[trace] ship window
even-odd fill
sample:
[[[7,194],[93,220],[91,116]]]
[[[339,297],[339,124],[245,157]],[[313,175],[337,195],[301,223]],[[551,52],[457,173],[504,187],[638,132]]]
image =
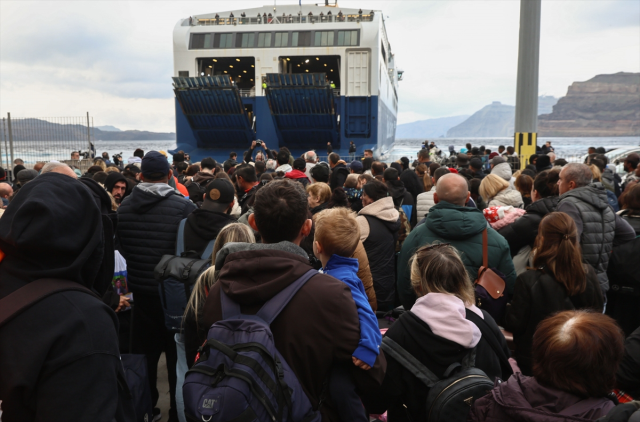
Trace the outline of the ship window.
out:
[[[214,44],[213,48],[232,48],[233,46],[232,44],[233,34],[229,33],[224,33],[220,34],[215,34],[214,37]]]
[[[249,48],[254,47],[255,41],[255,34],[253,33],[244,33],[240,34],[237,34],[236,41],[236,47],[241,48]]]
[[[314,46],[333,46],[334,44],[334,31],[316,31],[315,34]]]
[[[213,48],[212,41],[213,43],[213,39],[212,34],[205,34],[204,41],[204,47],[205,49],[209,49]]]
[[[306,31],[302,32],[293,32],[292,37],[292,46],[294,47],[298,46],[296,47],[310,46],[311,44],[311,32],[309,31]]]
[[[204,49],[205,35],[209,35],[207,34],[192,34],[191,39],[191,49]]]
[[[386,54],[385,47],[383,42],[381,42],[381,51],[385,64],[386,62]]]
[[[358,30],[352,31],[338,31],[338,46],[358,46]]]
[[[276,33],[275,36],[275,47],[284,47],[288,46],[288,33],[284,32],[280,33]]]
[[[260,33],[258,39],[258,47],[262,48],[263,47],[271,47],[271,38],[272,34],[270,33]]]

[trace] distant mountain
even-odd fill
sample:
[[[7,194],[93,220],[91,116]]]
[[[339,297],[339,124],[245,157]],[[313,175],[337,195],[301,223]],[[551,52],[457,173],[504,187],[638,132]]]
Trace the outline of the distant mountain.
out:
[[[99,129],[102,131],[117,132],[121,132],[121,130],[120,129],[110,125],[107,125],[103,126],[97,126],[94,128]]]
[[[567,95],[561,98],[550,113],[539,116],[538,129],[540,136],[575,137],[589,136],[593,137],[608,136],[640,136],[640,73],[630,73],[620,72],[615,74],[599,75],[585,82],[574,82],[568,89]]]
[[[466,115],[462,115],[460,116],[456,116],[440,118],[429,119],[403,124],[397,126],[396,135],[396,139],[426,138],[444,137],[450,128],[457,125],[465,120],[470,116]]]
[[[446,135],[448,138],[469,137],[500,137],[513,136],[515,113],[515,106],[504,105],[496,101],[491,104],[483,108],[458,125],[448,130]]]
[[[12,129],[13,139],[21,141],[27,140],[40,139],[44,136],[48,136],[52,139],[63,136],[66,141],[87,140],[87,127],[83,125],[64,125],[53,123],[38,119],[21,119],[12,125]],[[152,140],[176,140],[176,133],[160,133],[134,130],[118,131],[104,131],[96,127],[92,130],[93,140],[117,140],[121,141]]]
[[[98,140],[107,141],[113,140],[124,141],[133,140],[131,141],[144,140],[176,140],[176,134],[172,132],[168,133],[153,132],[134,130],[129,130],[117,132],[111,131],[103,131],[96,128],[94,131],[94,139]]]
[[[558,98],[551,96],[538,96],[538,115],[546,114],[551,113],[554,105],[558,102]]]

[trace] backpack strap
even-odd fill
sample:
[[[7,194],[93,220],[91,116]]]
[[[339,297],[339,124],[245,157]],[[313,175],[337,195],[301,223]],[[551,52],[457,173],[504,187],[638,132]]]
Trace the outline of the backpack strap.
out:
[[[185,218],[180,221],[177,234],[176,243],[176,251],[175,255],[179,257],[181,256],[184,251],[184,231],[187,219]]]
[[[466,308],[466,319],[474,323],[480,330],[482,334],[482,338],[486,339],[496,355],[500,363],[502,378],[506,380],[513,374],[513,369],[509,363],[508,359],[498,341],[495,334],[491,329],[484,319],[479,316],[474,312]]]
[[[382,340],[380,348],[384,351],[385,354],[390,356],[398,362],[402,366],[413,374],[423,383],[429,388],[432,388],[440,379],[422,363],[401,346],[389,337],[385,336]]]
[[[201,259],[211,259],[211,257],[216,239],[215,237],[214,239],[210,240],[210,241],[205,249],[205,250],[201,256]]]
[[[269,324],[275,319],[301,287],[312,277],[318,273],[315,269],[311,269],[277,294],[264,304],[261,309],[257,312],[257,316]],[[221,288],[220,293],[221,298],[222,318],[225,320],[241,315],[240,305],[229,298]]]
[[[4,298],[0,300],[0,327],[7,323],[12,319],[33,305],[47,297],[59,292],[66,291],[79,291],[87,293],[97,297],[92,291],[78,283],[66,280],[56,279],[38,279],[16,290]]]

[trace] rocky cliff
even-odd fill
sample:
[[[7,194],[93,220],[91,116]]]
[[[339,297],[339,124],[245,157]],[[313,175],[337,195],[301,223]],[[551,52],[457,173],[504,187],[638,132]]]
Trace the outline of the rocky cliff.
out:
[[[538,128],[538,136],[554,137],[621,136],[640,136],[640,73],[620,73],[608,75],[599,75],[585,82],[575,82],[569,88],[566,96],[559,99],[550,114],[539,115]]]

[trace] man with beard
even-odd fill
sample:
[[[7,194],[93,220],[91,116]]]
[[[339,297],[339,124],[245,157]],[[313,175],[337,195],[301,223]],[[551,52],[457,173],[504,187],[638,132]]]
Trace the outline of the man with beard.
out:
[[[115,172],[111,172],[107,177],[104,184],[105,188],[114,198],[119,207],[123,200],[129,193],[128,184],[126,179],[121,173]]]

